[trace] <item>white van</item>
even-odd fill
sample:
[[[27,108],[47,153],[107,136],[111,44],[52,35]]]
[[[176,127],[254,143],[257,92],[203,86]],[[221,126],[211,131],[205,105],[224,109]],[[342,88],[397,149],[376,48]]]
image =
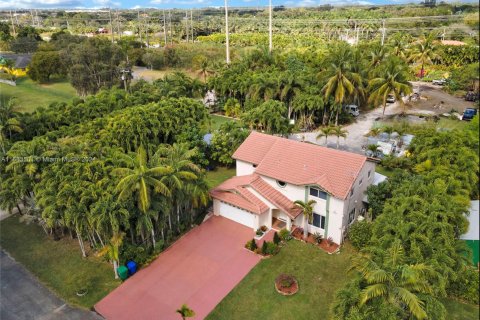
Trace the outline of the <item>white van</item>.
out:
[[[359,107],[355,105],[345,105],[344,108],[345,111],[355,117],[359,116]]]

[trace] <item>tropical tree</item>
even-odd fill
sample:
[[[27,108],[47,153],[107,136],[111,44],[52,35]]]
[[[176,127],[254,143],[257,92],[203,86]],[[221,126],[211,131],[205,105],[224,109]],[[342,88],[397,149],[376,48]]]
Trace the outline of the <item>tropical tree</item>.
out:
[[[348,131],[339,126],[335,126],[337,127],[333,127],[333,133],[336,137],[337,135],[337,142],[336,146],[338,150],[339,147],[339,143],[340,137],[346,139],[347,135],[348,135]]]
[[[422,294],[428,295],[432,294],[431,280],[435,278],[435,272],[431,267],[422,263],[414,264],[408,264],[400,241],[396,241],[382,256],[383,259],[374,260],[368,253],[361,253],[352,260],[352,265],[351,270],[355,270],[359,272],[366,284],[361,293],[359,304],[361,306],[374,299],[383,299],[387,302],[396,305],[400,307],[404,305],[412,315],[419,319],[427,319],[427,314],[424,308],[423,298]]]
[[[335,127],[331,126],[325,126],[327,127],[322,127],[318,129],[319,133],[317,134],[316,139],[321,139],[319,138],[325,137],[325,146],[328,146],[328,136],[333,135],[335,131]]]
[[[180,309],[177,309],[176,312],[180,314],[183,320],[186,320],[186,318],[194,317],[195,316],[195,312],[191,309],[185,304],[183,304]]]
[[[434,60],[440,59],[440,57],[437,53],[437,45],[436,45],[434,36],[435,35],[431,34],[427,36],[424,36],[419,40],[414,43],[410,53],[409,60],[420,64],[421,66],[420,76],[424,78],[425,70],[425,65],[433,64]]]
[[[109,258],[113,265],[114,272],[115,276],[115,280],[119,278],[118,274],[119,258],[119,249],[123,242],[124,234],[125,233],[115,233],[113,236],[105,246],[98,252],[98,256],[101,256],[108,255]]]
[[[306,202],[299,200],[298,200],[294,202],[295,207],[301,209],[304,217],[304,239],[307,239],[308,235],[308,223],[311,223],[313,218],[313,208],[316,203],[316,201],[314,200],[310,200]]]
[[[131,197],[135,193],[138,208],[145,218],[148,214],[152,202],[151,198],[153,192],[167,197],[171,197],[171,193],[164,181],[166,176],[173,173],[173,169],[169,167],[158,165],[150,166],[147,160],[147,155],[143,146],[139,146],[136,154],[127,155],[123,154],[119,155],[128,167],[122,168],[117,168],[113,170],[112,174],[121,178],[116,188],[119,195],[119,200],[123,201]],[[147,231],[151,231],[152,241],[153,246],[155,247],[155,233],[153,223],[147,224]],[[143,219],[143,221],[148,220],[149,219]]]
[[[383,116],[386,108],[386,101],[389,94],[393,94],[398,102],[405,108],[405,105],[402,97],[412,93],[412,84],[407,80],[408,78],[406,65],[397,57],[389,57],[383,65],[378,68],[378,76],[369,81],[369,85],[368,89],[371,94],[369,100],[376,105],[382,104],[383,108]]]

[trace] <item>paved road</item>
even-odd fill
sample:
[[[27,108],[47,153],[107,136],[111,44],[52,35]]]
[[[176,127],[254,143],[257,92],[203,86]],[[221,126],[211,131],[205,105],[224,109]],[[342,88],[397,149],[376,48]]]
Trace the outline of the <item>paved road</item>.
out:
[[[22,266],[11,258],[4,251],[0,249],[0,320],[64,320],[97,320],[102,318],[93,312],[76,309],[67,305],[41,284]]]

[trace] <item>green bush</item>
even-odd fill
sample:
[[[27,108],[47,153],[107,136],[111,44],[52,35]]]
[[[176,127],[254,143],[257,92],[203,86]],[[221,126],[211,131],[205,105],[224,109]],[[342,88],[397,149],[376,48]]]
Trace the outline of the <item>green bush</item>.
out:
[[[475,304],[479,304],[479,276],[477,271],[472,267],[465,267],[464,271],[458,273],[458,278],[450,284],[449,290],[449,294],[455,297]]]
[[[272,242],[263,242],[266,243],[266,255],[276,255],[279,251],[279,246]],[[262,249],[263,251],[263,248]]]
[[[266,241],[264,241],[261,248],[261,252],[264,256],[265,255],[267,254],[268,246],[268,242]]]
[[[348,237],[355,248],[358,249],[362,248],[366,246],[370,240],[372,235],[372,226],[370,222],[365,221],[359,221],[354,223],[350,228],[348,233]]]
[[[245,248],[246,248],[252,251],[255,251],[258,247],[256,243],[255,239],[251,239],[253,240],[250,240],[246,243]]]
[[[286,229],[282,229],[281,231],[280,229],[279,236],[282,240],[287,241],[291,239],[291,236],[290,231],[289,231]]]
[[[277,232],[275,232],[273,238],[273,244],[274,242],[277,246],[281,241],[281,240]]]

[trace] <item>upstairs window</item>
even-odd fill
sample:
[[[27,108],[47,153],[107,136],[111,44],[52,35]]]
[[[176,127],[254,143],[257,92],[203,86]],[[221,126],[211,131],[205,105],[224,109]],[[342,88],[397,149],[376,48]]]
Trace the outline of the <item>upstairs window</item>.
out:
[[[369,170],[368,173],[368,178],[370,178],[371,174],[371,170]]]
[[[353,196],[354,192],[354,188],[353,186],[350,192],[350,197]]]
[[[359,182],[359,185],[362,185],[363,181],[363,180],[362,178]]]
[[[354,221],[355,217],[355,208],[349,213],[348,222],[350,224]]]
[[[327,196],[327,193],[323,191],[318,189],[319,188],[312,188],[311,186],[309,193],[312,196],[322,199],[326,200]]]
[[[284,188],[286,186],[286,182],[277,180],[278,181],[276,181],[278,186],[282,188]]]

